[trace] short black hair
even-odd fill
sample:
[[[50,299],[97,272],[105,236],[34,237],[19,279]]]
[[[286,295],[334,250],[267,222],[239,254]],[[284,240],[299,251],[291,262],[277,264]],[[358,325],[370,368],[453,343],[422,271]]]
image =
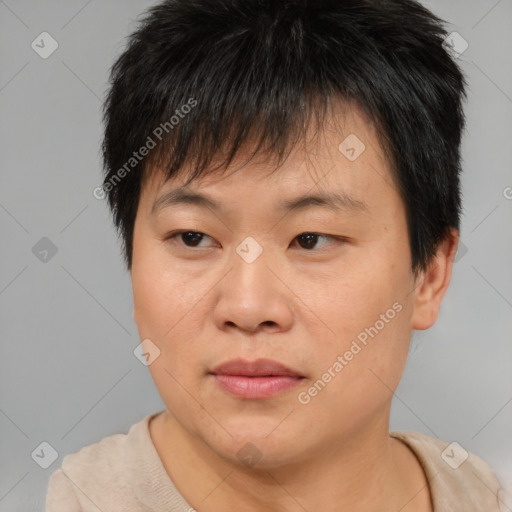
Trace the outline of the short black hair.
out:
[[[465,122],[462,103],[466,96],[464,76],[445,44],[445,22],[414,0],[165,0],[147,10],[111,69],[109,87],[103,107],[104,137],[102,146],[104,167],[103,194],[107,196],[117,230],[122,239],[125,264],[131,269],[134,225],[142,186],[156,164],[170,179],[190,163],[189,182],[212,171],[210,162],[222,155],[222,166],[227,167],[245,143],[250,143],[256,154],[272,154],[282,161],[303,137],[314,120],[320,128],[334,100],[355,103],[374,125],[389,161],[406,210],[413,273],[427,269],[439,243],[448,235],[451,227],[459,229],[461,208],[460,175],[460,144]]]

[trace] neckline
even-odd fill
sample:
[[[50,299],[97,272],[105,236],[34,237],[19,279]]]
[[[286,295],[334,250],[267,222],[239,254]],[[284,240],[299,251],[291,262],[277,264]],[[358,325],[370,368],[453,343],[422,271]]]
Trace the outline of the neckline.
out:
[[[138,499],[151,510],[155,512],[159,511],[166,512],[187,510],[191,508],[174,484],[167,472],[153,442],[148,425],[155,417],[164,412],[164,410],[148,415],[138,423],[133,425],[130,429],[134,441],[128,445],[132,451],[126,459],[128,470],[132,472],[131,479]],[[471,506],[475,503],[467,496],[461,495],[453,496],[454,487],[459,483],[456,475],[449,472],[450,468],[443,467],[445,463],[441,459],[441,452],[445,447],[443,441],[415,432],[403,431],[390,431],[389,436],[403,442],[415,456],[425,475],[428,483],[433,509],[437,512],[445,512],[464,505]],[[144,479],[140,478],[141,473],[146,475]],[[439,462],[435,462],[439,456]]]

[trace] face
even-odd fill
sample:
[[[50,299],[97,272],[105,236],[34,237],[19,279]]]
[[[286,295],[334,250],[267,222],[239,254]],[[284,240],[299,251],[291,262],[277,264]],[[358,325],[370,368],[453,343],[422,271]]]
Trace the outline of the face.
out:
[[[178,195],[168,196],[185,182],[185,178],[166,181],[157,172],[143,187],[134,229],[132,272],[135,322],[152,360],[149,369],[167,409],[186,433],[205,443],[219,456],[236,461],[247,451],[268,467],[299,461],[318,453],[347,445],[347,440],[367,436],[387,426],[392,393],[402,374],[414,321],[414,283],[404,206],[372,126],[355,110],[345,111],[343,124],[329,125],[311,147],[298,147],[278,170],[269,162],[255,160],[242,167],[233,164],[226,172],[191,182],[188,193],[205,196],[218,206],[198,200],[180,201]],[[249,363],[266,358],[287,367],[288,372],[264,364],[217,370],[221,364],[235,360]],[[324,196],[328,194],[340,196],[335,203],[305,200],[289,210],[286,205],[303,196]],[[255,369],[268,376],[247,376]]]

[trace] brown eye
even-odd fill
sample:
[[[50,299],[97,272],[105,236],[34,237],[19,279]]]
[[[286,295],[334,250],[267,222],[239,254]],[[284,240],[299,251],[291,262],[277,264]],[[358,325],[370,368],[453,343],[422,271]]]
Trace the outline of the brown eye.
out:
[[[335,238],[328,235],[319,234],[317,233],[302,233],[296,237],[300,247],[307,250],[313,250],[319,239],[323,238],[324,239],[333,239]],[[319,248],[322,249],[323,247]]]
[[[310,252],[323,250],[327,246],[333,241],[344,241],[343,237],[337,237],[311,232],[306,232],[297,236],[294,240],[294,243],[296,241],[300,248]],[[207,235],[201,232],[186,230],[171,232],[165,239],[165,240],[175,244],[178,244],[187,248],[204,248],[209,246],[200,244],[207,239],[214,240]]]
[[[180,243],[186,247],[202,247],[199,245],[204,238],[211,238],[203,233],[194,231],[183,231],[177,231],[172,233],[165,239],[171,241],[174,243]]]
[[[204,235],[202,233],[196,232],[184,232],[180,234],[181,239],[185,244],[185,245],[194,247],[198,245],[201,241]]]

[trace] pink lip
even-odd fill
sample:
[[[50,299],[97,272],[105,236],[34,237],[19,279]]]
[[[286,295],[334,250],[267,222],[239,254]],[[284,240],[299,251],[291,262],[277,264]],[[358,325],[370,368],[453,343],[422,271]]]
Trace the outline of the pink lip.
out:
[[[218,366],[209,373],[214,376],[217,383],[224,389],[237,397],[253,399],[264,398],[269,398],[297,385],[304,377],[298,373],[275,361],[267,359],[260,359],[253,361],[246,361],[239,359],[229,361]]]

